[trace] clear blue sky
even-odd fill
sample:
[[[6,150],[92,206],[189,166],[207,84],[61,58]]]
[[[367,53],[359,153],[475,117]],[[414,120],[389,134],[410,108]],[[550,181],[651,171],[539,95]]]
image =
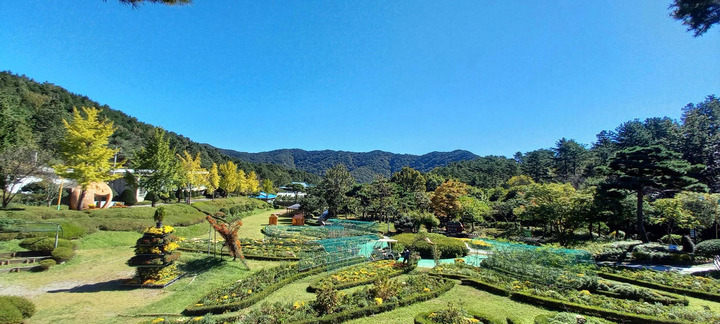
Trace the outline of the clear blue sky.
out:
[[[683,106],[720,92],[720,26],[716,26],[705,35],[695,39],[681,23],[668,17],[670,0],[622,1],[272,1],[196,0],[193,6],[176,7],[145,5],[136,10],[112,0],[0,1],[0,68],[59,85],[150,123],[218,147],[253,152],[282,148],[325,149],[356,151],[382,150],[416,154],[465,148],[479,155],[506,155],[552,146],[562,136],[590,144],[601,129],[612,129],[629,119],[662,116],[679,118]]]

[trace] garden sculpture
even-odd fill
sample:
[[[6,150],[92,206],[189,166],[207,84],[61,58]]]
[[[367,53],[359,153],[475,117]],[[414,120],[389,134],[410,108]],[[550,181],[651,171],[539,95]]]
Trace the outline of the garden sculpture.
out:
[[[238,231],[242,225],[242,220],[237,220],[230,223],[220,218],[215,219],[212,215],[207,215],[206,218],[213,228],[222,236],[225,241],[225,244],[228,248],[235,262],[239,256],[245,266],[249,268],[241,251],[241,245],[238,236]]]
[[[82,208],[85,209],[96,201],[98,197],[104,200],[104,204],[100,208],[110,208],[110,202],[113,198],[112,189],[104,182],[93,182],[85,189],[86,191],[83,201],[81,203]],[[73,187],[70,198],[70,209],[76,210],[79,202],[82,191],[82,186],[78,186],[74,188]]]

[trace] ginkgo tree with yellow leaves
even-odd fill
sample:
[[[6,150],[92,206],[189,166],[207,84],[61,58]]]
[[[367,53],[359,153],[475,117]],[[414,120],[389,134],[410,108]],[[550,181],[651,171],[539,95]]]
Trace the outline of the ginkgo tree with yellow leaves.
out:
[[[84,209],[83,202],[88,186],[95,182],[103,182],[118,179],[121,175],[111,173],[112,168],[111,159],[118,150],[108,147],[109,139],[115,131],[112,121],[106,119],[100,120],[100,110],[93,107],[81,107],[82,115],[77,109],[73,108],[73,121],[63,120],[66,132],[65,137],[61,140],[59,154],[63,163],[53,166],[56,173],[63,178],[76,180],[82,191],[79,199],[78,210]]]
[[[183,187],[187,188],[189,193],[191,193],[193,188],[207,184],[208,171],[201,166],[201,162],[200,153],[197,153],[194,159],[191,154],[186,151],[183,151],[183,155],[178,155],[180,162],[182,171],[181,182]],[[190,204],[191,194],[187,196],[187,204]]]
[[[207,186],[208,192],[212,194],[212,198],[214,201],[215,196],[215,192],[219,187],[221,178],[220,177],[217,164],[213,163],[208,175],[207,182]]]

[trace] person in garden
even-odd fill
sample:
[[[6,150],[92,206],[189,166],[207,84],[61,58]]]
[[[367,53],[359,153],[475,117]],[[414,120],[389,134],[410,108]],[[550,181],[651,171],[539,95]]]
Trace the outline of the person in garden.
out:
[[[410,251],[409,248],[405,248],[402,253],[403,259],[404,259],[403,262],[405,264],[409,264]]]

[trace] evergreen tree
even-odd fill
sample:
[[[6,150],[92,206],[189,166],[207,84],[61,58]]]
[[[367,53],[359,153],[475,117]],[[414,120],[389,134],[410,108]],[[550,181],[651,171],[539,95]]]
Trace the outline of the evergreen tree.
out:
[[[675,190],[683,188],[692,189],[700,189],[702,185],[698,186],[696,180],[687,175],[694,168],[688,162],[681,159],[680,154],[666,149],[661,146],[651,146],[647,147],[634,147],[619,151],[610,161],[603,171],[609,177],[603,185],[607,188],[622,189],[636,192],[636,227],[642,241],[647,243],[649,239],[645,227],[645,221],[643,211],[644,197],[650,190]]]
[[[325,174],[320,186],[323,190],[323,197],[327,204],[330,217],[337,217],[338,213],[347,204],[347,193],[350,189],[352,184],[354,183],[354,179],[348,171],[344,164],[339,164],[326,170]]]
[[[157,193],[168,191],[177,180],[178,176],[179,168],[178,162],[174,153],[170,147],[169,142],[165,137],[165,132],[160,128],[156,129],[152,138],[148,140],[145,147],[141,151],[137,153],[134,162],[139,170],[135,171],[140,177],[139,184],[148,191]],[[152,207],[155,207],[156,201],[152,200]]]

